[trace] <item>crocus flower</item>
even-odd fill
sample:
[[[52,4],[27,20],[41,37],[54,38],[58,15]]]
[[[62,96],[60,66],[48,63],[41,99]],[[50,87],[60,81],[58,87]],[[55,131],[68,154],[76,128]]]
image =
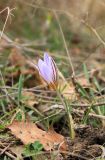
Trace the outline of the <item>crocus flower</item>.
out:
[[[44,60],[39,59],[38,63],[36,67],[39,72],[40,75],[43,79],[51,88],[55,89],[57,86],[58,76],[57,67],[52,57],[51,56],[50,57],[48,53],[44,53]]]

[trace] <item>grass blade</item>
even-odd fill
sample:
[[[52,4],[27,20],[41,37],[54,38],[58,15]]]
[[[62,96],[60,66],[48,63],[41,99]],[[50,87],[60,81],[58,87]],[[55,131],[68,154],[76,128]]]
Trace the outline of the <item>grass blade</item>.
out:
[[[18,86],[18,105],[20,108],[20,102],[22,97],[22,93],[23,83],[24,80],[23,75],[20,75]]]

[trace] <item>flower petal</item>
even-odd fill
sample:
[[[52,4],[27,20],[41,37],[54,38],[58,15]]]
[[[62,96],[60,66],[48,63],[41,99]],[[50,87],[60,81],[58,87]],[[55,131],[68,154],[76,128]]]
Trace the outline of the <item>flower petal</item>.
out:
[[[48,65],[49,65],[49,61],[51,58],[46,51],[44,54],[44,62]]]
[[[52,75],[53,77],[52,72],[51,68],[48,67],[50,66],[47,66],[45,62],[40,59],[38,62],[38,66],[40,75],[44,78],[43,79],[49,83],[53,82]]]
[[[52,74],[53,78],[52,76],[53,80],[53,81],[57,81],[57,68],[55,63],[52,57],[48,55],[49,54],[45,52],[44,55],[44,62],[47,63],[45,64],[49,66],[50,70],[52,70]]]
[[[58,73],[57,72],[57,68],[55,63],[53,59],[51,57],[51,61],[50,61],[53,73],[53,80],[56,81],[57,81],[57,77]]]

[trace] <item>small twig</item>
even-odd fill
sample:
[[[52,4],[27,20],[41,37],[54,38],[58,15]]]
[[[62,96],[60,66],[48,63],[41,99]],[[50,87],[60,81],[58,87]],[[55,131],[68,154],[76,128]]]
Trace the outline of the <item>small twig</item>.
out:
[[[0,155],[2,155],[11,145],[11,143],[9,144],[1,151]]]
[[[14,15],[10,13],[12,12],[11,11],[15,9],[16,8],[11,9],[8,7],[7,7],[1,11],[0,14],[4,12],[6,9],[7,11],[7,16],[3,26],[3,28],[1,32],[0,39],[1,39],[5,28],[9,17],[9,15]]]
[[[76,103],[78,104],[70,104],[71,106],[82,107],[89,107],[91,105],[89,104],[80,104]],[[99,103],[93,103],[92,106],[94,107],[101,106],[105,105],[105,102],[101,102]]]
[[[53,10],[53,12],[55,16],[58,23],[59,27],[62,37],[66,51],[69,61],[72,71],[72,75],[75,76],[75,72],[74,69],[70,55],[68,50],[65,38],[62,28],[60,24],[60,22],[57,14],[55,10]]]
[[[65,151],[61,151],[61,153],[73,156],[78,158],[82,160],[82,159],[85,160],[89,160],[89,159],[81,155],[68,151],[69,152]]]
[[[105,48],[105,42],[104,41],[98,33],[95,28],[94,28],[83,20],[80,21],[84,24],[85,24],[85,26],[89,28],[91,30],[101,43],[101,45],[102,43]]]
[[[56,100],[56,98],[51,97],[38,94],[36,94],[34,93],[36,97],[40,98],[44,98],[50,100]],[[17,90],[16,92],[10,93],[8,93],[8,96],[16,96],[18,94]],[[5,96],[7,95],[2,95],[1,97],[0,95],[0,99],[7,97]],[[27,90],[23,90],[23,92],[25,91],[29,91]],[[55,102],[54,101],[54,103],[55,103]]]
[[[16,157],[12,155],[12,154],[7,151],[4,153],[11,158],[13,159],[11,160],[16,160]],[[0,150],[1,150],[1,149],[0,148]]]
[[[105,116],[92,113],[89,113],[89,116],[97,118],[104,120],[105,120]],[[76,109],[73,109],[73,112],[76,113],[84,114],[84,111]]]
[[[59,109],[61,110],[57,113],[59,114],[60,111],[61,113],[64,109],[64,106],[62,105],[53,105],[47,109],[46,110],[47,113],[49,108],[49,110],[52,109],[50,110]],[[92,113],[89,113],[89,116],[94,117],[105,120],[105,116]],[[73,107],[72,112],[77,113],[84,114],[84,111],[78,109],[74,109]]]

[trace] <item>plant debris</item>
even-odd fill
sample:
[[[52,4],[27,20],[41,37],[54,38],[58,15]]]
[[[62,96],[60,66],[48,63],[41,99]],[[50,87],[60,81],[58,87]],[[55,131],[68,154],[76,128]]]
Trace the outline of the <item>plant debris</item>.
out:
[[[21,122],[15,121],[10,125],[7,127],[11,130],[12,134],[13,134],[18,138],[25,144],[34,143],[36,141],[40,141],[41,144],[43,144],[44,149],[47,151],[53,150],[56,145],[58,146],[59,150],[64,151],[68,150],[67,149],[66,142],[65,143],[65,138],[61,135],[57,133],[52,129],[47,130],[49,131],[44,131],[37,127],[34,123],[30,122]]]

